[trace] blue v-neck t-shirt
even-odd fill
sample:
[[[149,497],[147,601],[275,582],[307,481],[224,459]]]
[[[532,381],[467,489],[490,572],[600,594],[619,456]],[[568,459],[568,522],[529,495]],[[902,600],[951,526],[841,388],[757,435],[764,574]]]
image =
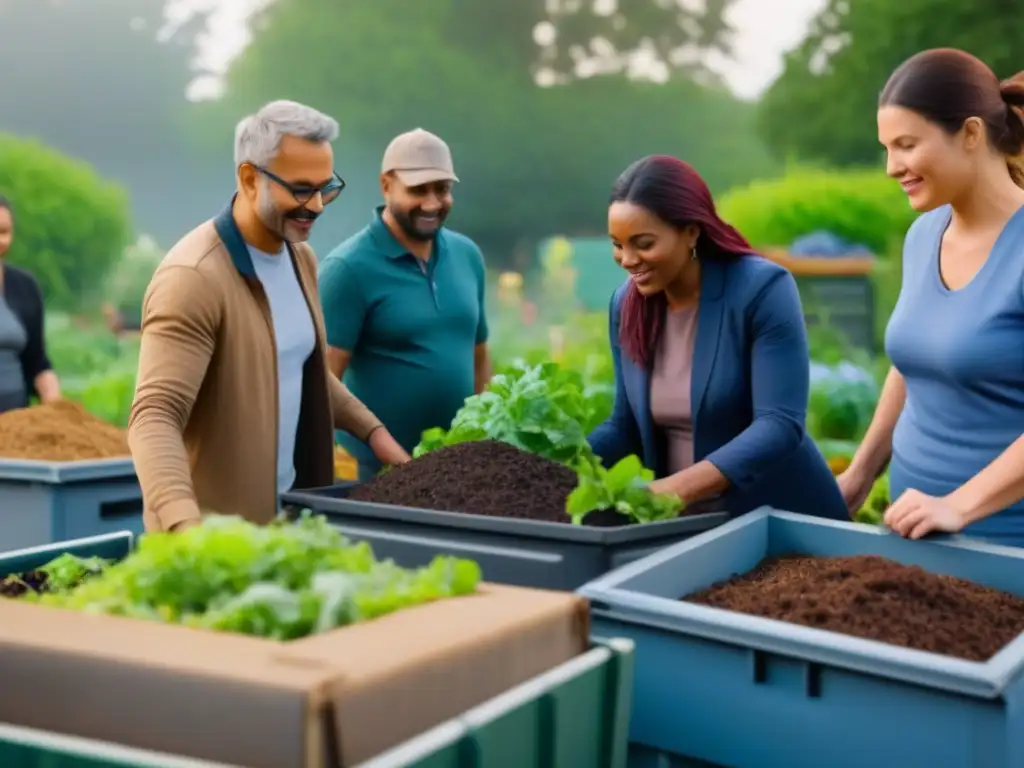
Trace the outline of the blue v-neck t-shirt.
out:
[[[941,279],[939,261],[940,243],[952,217],[951,207],[945,206],[922,215],[910,228],[904,244],[902,289],[886,333],[886,352],[906,382],[906,402],[895,428],[889,476],[893,500],[909,488],[931,495],[943,496],[957,489],[986,467],[1024,433],[1024,208],[1019,209],[1004,227],[989,256],[972,280],[960,289],[950,290]],[[1024,546],[1024,501],[968,526],[964,533],[1015,546]]]

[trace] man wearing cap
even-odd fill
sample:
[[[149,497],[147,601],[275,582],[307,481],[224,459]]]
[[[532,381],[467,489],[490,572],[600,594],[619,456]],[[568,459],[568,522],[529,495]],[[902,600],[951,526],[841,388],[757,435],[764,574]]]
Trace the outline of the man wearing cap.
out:
[[[376,208],[369,225],[337,247],[321,264],[319,291],[325,319],[329,367],[382,422],[405,450],[412,451],[425,429],[448,426],[465,399],[484,388],[491,375],[487,349],[488,328],[485,313],[485,267],[481,251],[470,239],[443,226],[452,205],[452,185],[457,182],[450,149],[442,139],[420,128],[395,137],[384,153],[380,181],[385,205]],[[369,479],[381,466],[364,444],[339,431],[338,442],[359,461],[360,480]]]

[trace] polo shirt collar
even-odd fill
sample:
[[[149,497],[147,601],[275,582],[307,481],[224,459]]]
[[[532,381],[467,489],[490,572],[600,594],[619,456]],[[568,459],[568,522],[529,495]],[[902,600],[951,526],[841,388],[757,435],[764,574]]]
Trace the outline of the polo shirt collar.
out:
[[[382,216],[385,206],[377,206],[374,210],[373,217],[370,224],[370,234],[378,248],[389,258],[396,259],[411,255],[406,247],[399,242],[387,225],[383,221]],[[434,240],[434,253],[439,252],[443,247],[443,228],[438,230]]]

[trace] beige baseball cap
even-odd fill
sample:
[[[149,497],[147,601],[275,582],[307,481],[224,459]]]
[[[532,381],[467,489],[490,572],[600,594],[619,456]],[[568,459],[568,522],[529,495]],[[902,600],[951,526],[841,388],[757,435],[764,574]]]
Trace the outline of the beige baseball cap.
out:
[[[382,173],[394,172],[402,183],[409,187],[445,180],[458,182],[458,179],[454,172],[452,156],[448,145],[439,137],[421,128],[418,128],[395,137],[385,150],[382,163]]]

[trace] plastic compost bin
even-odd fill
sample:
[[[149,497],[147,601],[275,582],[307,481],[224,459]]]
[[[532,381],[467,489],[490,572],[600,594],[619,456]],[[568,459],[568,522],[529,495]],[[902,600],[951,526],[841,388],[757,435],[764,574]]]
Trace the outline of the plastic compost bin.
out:
[[[591,651],[526,682],[356,767],[361,768],[531,768],[538,765],[554,768],[625,768],[627,756],[627,741],[633,666],[633,642],[624,639],[596,640]]]
[[[20,548],[123,530],[142,533],[142,493],[131,458],[73,462],[53,462],[0,459],[0,549]]]
[[[131,748],[114,744],[8,725],[0,723],[0,767],[9,768],[232,768],[225,765]]]
[[[369,542],[377,556],[392,559],[403,567],[423,567],[437,554],[450,554],[477,560],[487,581],[505,584],[549,589],[572,590],[614,568],[726,522],[729,514],[722,512],[694,515],[667,521],[611,527],[586,526],[428,510],[354,501],[345,498],[357,484],[349,483],[281,495],[282,504],[309,509],[324,516],[347,537]]]
[[[685,756],[735,768],[924,768],[1015,768],[1024,764],[1024,634],[984,664],[720,609],[680,602],[679,598],[752,569],[765,557],[792,554],[828,556],[876,555],[1024,596],[1024,550],[980,543],[955,536],[913,542],[881,528],[819,519],[762,508],[598,579],[578,591],[592,600],[592,624],[594,633],[632,638],[636,644],[636,666],[630,739],[630,768],[673,765]]]

